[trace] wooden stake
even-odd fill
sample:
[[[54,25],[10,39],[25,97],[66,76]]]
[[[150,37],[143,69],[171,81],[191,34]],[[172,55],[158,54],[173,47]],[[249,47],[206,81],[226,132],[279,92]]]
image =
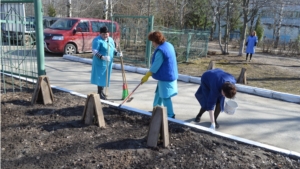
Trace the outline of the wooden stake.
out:
[[[247,84],[246,75],[246,70],[248,69],[243,68],[242,67],[241,72],[237,80],[237,83],[242,84]]]
[[[209,65],[207,69],[208,70],[214,69],[215,67],[215,61],[210,61]]]
[[[53,104],[54,99],[52,89],[50,85],[50,83],[48,77],[44,75],[40,76],[39,76],[35,87],[34,94],[33,92],[31,103],[32,105],[36,103],[37,102],[42,102],[44,105],[49,104]]]
[[[99,94],[89,94],[87,98],[84,110],[82,117],[82,119],[86,125],[87,123],[88,125],[93,124],[93,123],[94,118],[97,122],[99,127],[105,127],[104,115],[103,114],[102,105],[100,99]]]
[[[163,138],[163,142],[164,142],[163,146],[166,147],[169,145],[168,123],[167,118],[167,112],[165,107],[156,106],[153,110],[150,124],[147,139],[147,145],[150,147],[156,147],[160,132]]]

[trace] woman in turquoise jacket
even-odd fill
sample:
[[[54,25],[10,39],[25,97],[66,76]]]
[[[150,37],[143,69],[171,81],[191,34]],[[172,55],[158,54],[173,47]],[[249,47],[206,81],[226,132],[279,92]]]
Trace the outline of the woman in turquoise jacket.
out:
[[[167,109],[167,113],[168,117],[175,118],[171,97],[177,95],[178,91],[177,85],[178,73],[176,55],[175,50],[172,44],[168,42],[166,42],[165,38],[161,32],[157,31],[149,33],[148,38],[152,43],[155,48],[156,48],[152,57],[151,66],[150,70],[146,74],[141,80],[141,83],[145,83],[148,79],[151,76],[158,81],[156,89],[153,103],[153,107],[158,106],[162,106],[164,105]]]
[[[98,86],[98,93],[100,96],[100,98],[106,100],[107,98],[105,94],[103,92],[104,87],[109,87],[112,68],[114,55],[116,54],[118,56],[123,57],[122,53],[116,52],[114,40],[110,37],[109,36],[108,28],[105,26],[101,28],[100,29],[100,35],[93,39],[92,46],[93,58],[92,63],[91,80],[91,84],[94,84]]]

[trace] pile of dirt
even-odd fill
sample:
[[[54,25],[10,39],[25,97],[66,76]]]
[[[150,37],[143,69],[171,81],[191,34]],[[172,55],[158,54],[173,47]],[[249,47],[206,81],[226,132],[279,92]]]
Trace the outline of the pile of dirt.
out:
[[[297,157],[290,157],[249,145],[218,137],[202,131],[174,123],[169,122],[170,147],[164,148],[160,144],[155,148],[147,147],[146,141],[147,133],[150,121],[150,117],[133,112],[118,110],[107,105],[103,105],[106,128],[100,128],[95,125],[84,125],[81,119],[86,99],[57,90],[53,90],[54,98],[54,105],[49,105],[37,104],[31,105],[31,100],[33,89],[23,87],[21,91],[16,90],[13,94],[11,85],[6,84],[6,93],[1,92],[1,165],[2,169],[22,168],[26,169],[49,168],[149,168],[243,168],[300,168],[300,159]]]

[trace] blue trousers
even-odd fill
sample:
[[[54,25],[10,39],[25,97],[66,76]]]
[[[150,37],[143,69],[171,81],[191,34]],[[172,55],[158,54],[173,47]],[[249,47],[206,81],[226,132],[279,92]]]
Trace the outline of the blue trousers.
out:
[[[158,106],[165,106],[167,109],[167,113],[168,117],[173,117],[175,115],[173,111],[173,107],[172,103],[171,98],[163,98],[159,97],[159,95],[157,91],[154,98],[153,107]]]

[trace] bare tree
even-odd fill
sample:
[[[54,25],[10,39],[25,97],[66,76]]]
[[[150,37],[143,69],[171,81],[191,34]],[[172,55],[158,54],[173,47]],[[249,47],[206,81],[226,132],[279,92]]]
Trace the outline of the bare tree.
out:
[[[242,56],[242,54],[244,50],[244,46],[246,37],[247,29],[247,23],[253,19],[255,17],[256,17],[261,7],[262,7],[266,4],[267,0],[242,0],[242,4],[243,23],[242,30],[240,38],[239,56]]]

